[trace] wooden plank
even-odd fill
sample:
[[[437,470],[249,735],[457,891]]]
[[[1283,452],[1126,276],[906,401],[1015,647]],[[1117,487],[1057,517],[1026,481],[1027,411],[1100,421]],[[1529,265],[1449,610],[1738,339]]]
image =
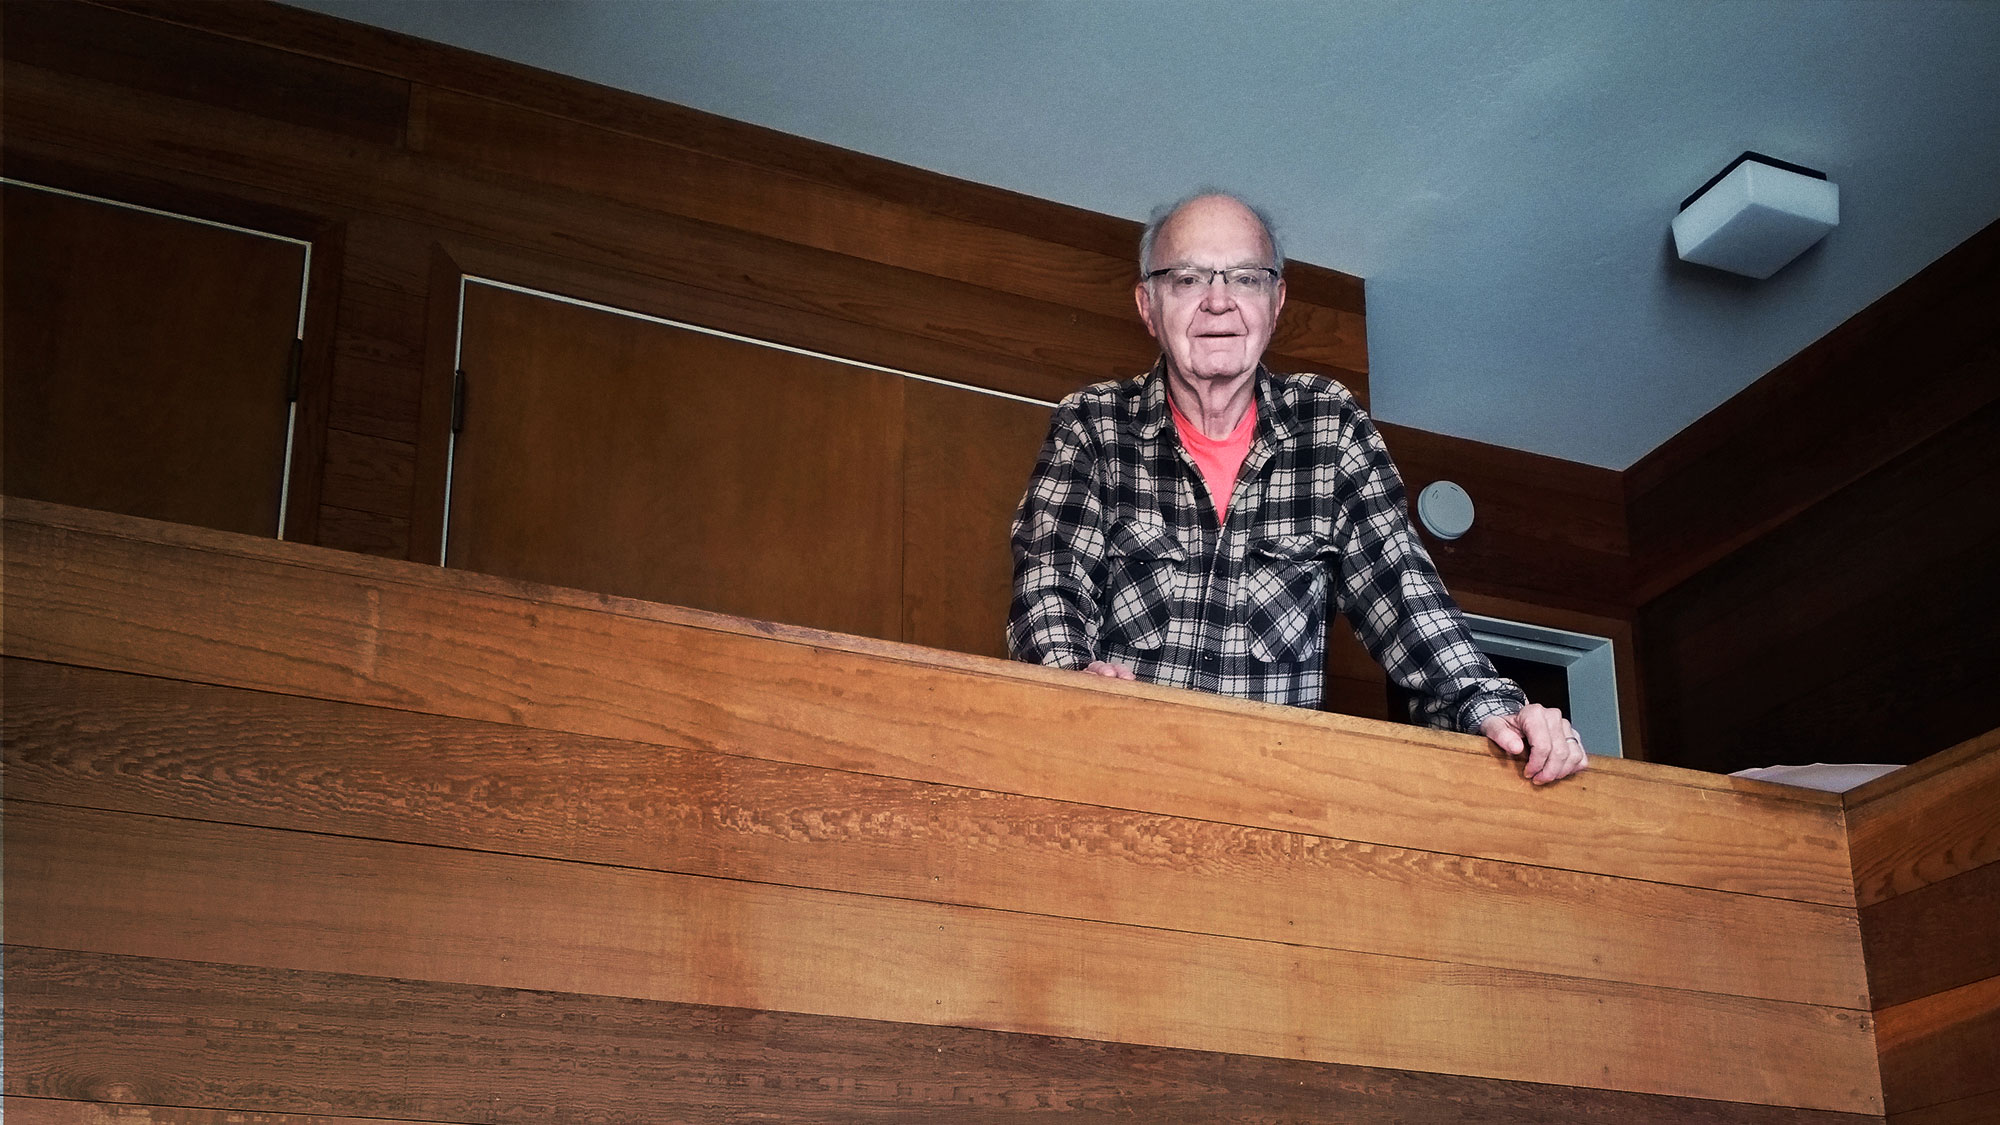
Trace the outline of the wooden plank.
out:
[[[411,522],[407,519],[327,505],[321,505],[315,543],[327,548],[397,559],[408,557],[411,538]]]
[[[2000,860],[2000,728],[1883,778],[1852,793],[1847,818],[1858,904],[1865,907]]]
[[[2000,975],[1947,991],[1885,1008],[1876,1013],[1876,1040],[1879,1048],[1884,1103],[1891,1114],[1951,1101],[2000,1092]]]
[[[69,1100],[51,1097],[8,1097],[4,1098],[4,1115],[26,1125],[431,1125],[406,1119],[343,1117],[314,1113],[245,1112],[237,1109],[200,1109],[177,1106],[142,1105],[118,1102]]]
[[[1664,882],[1851,906],[1853,890],[1837,798],[1613,760],[1549,790],[1526,786],[1483,740],[995,661],[687,613],[630,602],[30,503],[9,502],[8,653],[16,656],[696,748],[1013,793]]]
[[[9,794],[19,799],[529,855],[1028,912],[1451,962],[1862,1009],[1869,1006],[1852,911],[1112,809],[1108,809],[645,745],[9,660],[5,679]]]
[[[179,1105],[123,1105],[9,1097],[7,1115],[39,1125],[347,1125],[325,1113],[429,1115],[507,1125],[539,1125],[556,1105],[577,1119],[608,1122],[753,1120],[815,1124],[872,1121],[1002,1122],[1060,1114],[1068,1121],[1346,1122],[1373,1125],[1412,1121],[1499,1125],[1560,1120],[1603,1125],[1863,1125],[1879,1117],[1045,1037],[548,993],[11,948],[12,1009],[39,1033],[13,1048],[11,1088],[71,1098],[113,1092]]]
[[[1873,1007],[1879,1009],[2000,975],[2000,862],[1991,862],[1947,879],[1862,908],[1860,922]]]
[[[10,942],[50,948],[945,1025],[1864,1113],[1881,1112],[1866,1013],[1013,913],[421,846],[10,802],[5,813]]]
[[[411,508],[414,466],[414,449],[406,443],[339,429],[329,429],[326,438],[326,463],[322,488],[323,504],[393,518],[406,517]]]

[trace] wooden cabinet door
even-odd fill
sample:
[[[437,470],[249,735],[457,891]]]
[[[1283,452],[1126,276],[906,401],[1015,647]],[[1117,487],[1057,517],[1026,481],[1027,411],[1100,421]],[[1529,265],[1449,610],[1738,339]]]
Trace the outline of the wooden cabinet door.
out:
[[[899,376],[475,282],[465,285],[460,366],[466,377],[463,424],[454,454],[445,562],[450,566],[721,612],[889,639],[899,636],[902,575],[902,427],[904,380]]]
[[[297,242],[8,183],[4,188],[5,489],[8,494],[270,537],[278,531],[286,459],[290,372],[304,285],[305,246]]]

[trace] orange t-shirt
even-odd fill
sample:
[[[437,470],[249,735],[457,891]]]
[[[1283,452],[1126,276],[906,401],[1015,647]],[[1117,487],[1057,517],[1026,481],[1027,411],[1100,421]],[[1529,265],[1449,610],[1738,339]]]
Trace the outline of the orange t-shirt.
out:
[[[1203,434],[1197,426],[1187,419],[1169,397],[1169,405],[1182,444],[1200,471],[1216,511],[1219,525],[1224,524],[1236,477],[1254,439],[1257,416],[1256,402],[1253,397],[1240,424],[1224,439],[1212,439]]]

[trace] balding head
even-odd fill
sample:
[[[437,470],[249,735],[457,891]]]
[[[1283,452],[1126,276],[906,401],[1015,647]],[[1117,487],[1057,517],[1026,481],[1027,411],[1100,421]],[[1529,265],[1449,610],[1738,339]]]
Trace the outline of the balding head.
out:
[[[1142,275],[1156,268],[1155,256],[1162,231],[1185,211],[1198,205],[1200,209],[1210,210],[1228,203],[1245,213],[1257,225],[1269,256],[1264,262],[1283,273],[1285,258],[1272,221],[1264,210],[1229,192],[1211,188],[1204,188],[1169,204],[1156,207],[1143,230],[1139,248],[1139,267]]]

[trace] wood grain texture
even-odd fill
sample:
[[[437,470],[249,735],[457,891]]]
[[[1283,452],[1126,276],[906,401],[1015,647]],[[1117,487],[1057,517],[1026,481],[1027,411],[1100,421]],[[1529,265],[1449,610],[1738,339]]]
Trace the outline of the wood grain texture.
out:
[[[1526,787],[1480,740],[1140,685],[1122,685],[1044,669],[800,632],[778,645],[779,627],[686,614],[646,605],[107,516],[15,501],[9,504],[8,650],[11,655],[694,748],[730,749],[763,758],[1320,835],[1851,907],[1854,891],[1836,799],[1613,760],[1551,790]],[[923,699],[922,726],[904,717],[912,699]],[[1624,831],[1608,837],[1593,826],[1616,822]]]
[[[1990,1095],[2000,1090],[2000,975],[1886,1008],[1876,1014],[1876,1040],[1879,1048],[1884,1104],[1891,1114],[1943,1103]]]
[[[1849,793],[1848,828],[1859,905],[1865,907],[2000,860],[2000,730],[1996,729]]]
[[[1078,309],[1120,322],[1132,321],[1138,224],[1130,226],[1128,251],[1115,257],[1052,244],[1043,238],[959,220],[761,167],[484,98],[437,90],[424,97],[423,151],[437,158],[546,185],[693,218],[890,266]],[[1274,351],[1358,375],[1365,396],[1366,333],[1359,314],[1300,301],[1289,305],[1272,344]]]
[[[2000,975],[2000,862],[1991,862],[1950,878],[1862,908],[1860,921],[1873,1007],[1879,1009]]]
[[[325,440],[326,458],[322,490],[323,504],[390,518],[400,518],[410,511],[413,482],[413,449],[406,443],[340,429],[328,429]]]
[[[36,1037],[10,1045],[8,1115],[33,1125],[343,1125],[352,1118],[539,1124],[556,1111],[601,1122],[756,1120],[807,1123],[950,1120],[981,1123],[1061,1115],[1068,1121],[1187,1120],[1254,1123],[1356,1122],[1525,1123],[1551,1120],[1626,1125],[1864,1125],[1877,1117],[1055,1038],[607,998],[13,948],[7,951],[12,1009],[36,1022]],[[109,1096],[172,1104],[124,1105],[54,1100]]]
[[[460,358],[466,381],[465,418],[454,461],[447,566],[893,640],[901,631],[905,378],[477,284],[466,288]]]
[[[2000,336],[1991,313],[2000,302],[2000,223],[1994,223],[1636,463],[1626,475],[1635,558],[1641,563],[1637,600],[1650,600],[1819,502],[1922,444],[2000,396]],[[1886,373],[1893,373],[1893,393],[1884,391]]]
[[[1468,964],[1852,1008],[1868,1007],[1853,917],[1841,909],[1015,796],[660,747],[9,660],[5,683],[9,793],[18,799],[511,853],[1088,919]]]
[[[1029,1033],[1863,1113],[1881,1112],[1866,1013],[1038,916],[467,851],[10,802],[5,813],[9,940],[24,945],[112,954],[566,992]]]
[[[119,89],[21,65],[10,67],[10,138],[108,151],[179,174],[224,175],[322,207],[362,207],[376,213],[550,253],[577,265],[626,269],[666,283],[792,314],[809,313],[866,329],[872,349],[849,357],[907,367],[895,348],[905,338],[1003,358],[1041,373],[1037,385],[994,388],[1045,397],[1147,368],[1157,353],[1135,318],[1092,321],[1095,314],[890,267],[610,201],[524,187],[404,150],[357,145],[299,130],[273,136],[270,126],[245,115],[198,106],[165,106]],[[779,319],[777,340],[828,351],[810,320],[790,325]],[[715,325],[760,336],[754,324]],[[925,373],[959,377],[950,370]]]

